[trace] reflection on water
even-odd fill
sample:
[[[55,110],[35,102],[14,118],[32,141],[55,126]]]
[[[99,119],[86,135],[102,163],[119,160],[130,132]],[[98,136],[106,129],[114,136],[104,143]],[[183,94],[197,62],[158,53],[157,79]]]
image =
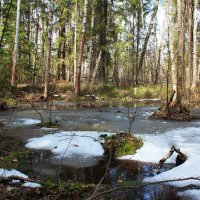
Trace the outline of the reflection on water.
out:
[[[58,103],[53,104],[52,115],[52,119],[58,121],[61,130],[65,130],[80,131],[85,130],[90,131],[95,130],[111,132],[117,132],[126,130],[129,126],[128,113],[128,108],[121,106],[115,107],[110,103],[98,105],[85,103],[87,104],[56,102]],[[106,171],[107,164],[107,160],[99,158],[94,158],[83,161],[81,157],[66,158],[62,161],[61,176],[62,179],[82,182],[87,183],[98,183]],[[108,184],[114,187],[125,183],[129,185],[133,185],[135,181],[140,181],[146,177],[153,176],[156,172],[156,165],[148,163],[141,163],[134,161],[125,161],[115,160],[110,165],[108,173],[103,182],[104,184]],[[132,127],[132,132],[135,133],[158,134],[156,133],[185,127],[200,127],[200,124],[198,120],[193,122],[180,122],[168,121],[150,120],[149,115],[158,108],[156,107],[134,107],[129,108],[129,112],[136,117]],[[149,186],[135,191],[131,190],[119,191],[112,194],[108,199],[123,199],[130,200],[134,199],[155,200],[159,199],[164,200],[174,200],[179,198],[176,195],[177,190],[172,187],[160,185],[158,186]],[[12,125],[7,133],[9,135],[15,136],[16,138],[25,142],[28,138],[42,136],[46,134],[58,132],[55,130],[44,130],[32,125],[24,126],[21,119],[31,118],[34,119],[39,119],[38,115],[35,111],[29,110],[25,109],[18,109],[15,113],[15,121],[18,123]],[[50,152],[40,151],[41,152],[34,157],[32,168],[36,172],[56,177],[57,179],[59,166],[61,161],[59,159],[55,159]],[[5,123],[9,122],[10,114],[9,112],[5,114],[0,113],[0,120]],[[41,109],[40,111],[44,118],[48,120],[49,112]],[[167,164],[163,170],[167,170],[175,166]],[[72,167],[75,163],[76,167]]]
[[[136,161],[124,160],[114,160],[111,164],[109,168],[108,172],[102,184],[108,184],[112,187],[123,186],[133,186],[135,181],[142,181],[143,178],[155,175],[157,171],[157,165],[150,163],[141,163]],[[138,200],[142,199],[147,200],[164,200],[179,199],[176,195],[176,191],[173,187],[160,185],[158,186],[149,186],[139,189],[134,190],[130,190],[117,191],[109,195],[107,199],[117,199],[124,200],[122,199],[131,200]],[[108,161],[105,159],[98,161],[98,164],[90,167],[70,167],[70,162],[68,166],[66,165],[62,165],[60,175],[61,179],[75,181],[85,183],[94,183],[98,184],[101,179],[104,175],[106,170]],[[36,172],[57,177],[58,177],[58,171],[60,166],[52,162],[50,153],[46,152],[46,154],[40,153],[43,155],[37,155],[35,159],[32,167]],[[162,170],[165,171],[170,169],[175,166],[172,164],[166,164]]]

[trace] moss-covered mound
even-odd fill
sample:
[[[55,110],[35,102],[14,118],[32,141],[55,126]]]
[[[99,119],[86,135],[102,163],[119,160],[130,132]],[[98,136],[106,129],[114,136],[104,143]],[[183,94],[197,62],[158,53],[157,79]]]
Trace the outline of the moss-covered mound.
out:
[[[109,156],[110,154],[114,158],[126,155],[131,155],[135,154],[136,150],[142,147],[143,146],[143,142],[141,138],[140,137],[136,137],[133,135],[129,133],[125,132],[122,132],[118,133],[109,137],[107,136],[105,136],[105,141],[103,145],[104,151],[105,152],[104,154]]]

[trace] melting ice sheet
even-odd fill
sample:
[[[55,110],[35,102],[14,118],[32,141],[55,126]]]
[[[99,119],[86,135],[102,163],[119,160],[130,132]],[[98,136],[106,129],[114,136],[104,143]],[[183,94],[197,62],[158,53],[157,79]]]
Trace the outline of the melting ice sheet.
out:
[[[162,173],[153,177],[145,178],[144,181],[149,182],[155,182],[167,180],[188,178],[191,177],[200,177],[200,166],[199,162],[200,158],[200,127],[188,127],[190,128],[178,129],[155,135],[143,135],[144,142],[144,146],[140,149],[137,152],[133,157],[133,155],[121,157],[120,159],[130,159],[142,161],[147,162],[151,162],[158,163],[160,159],[164,157],[168,153],[170,149],[173,145],[177,148],[181,148],[179,149],[188,156],[188,160],[183,164],[168,171]],[[179,181],[168,183],[169,184],[176,187],[182,187],[187,186],[192,184],[195,185],[200,186],[200,180],[187,180],[185,181]],[[188,195],[193,197],[190,199],[200,199],[200,190],[188,190],[180,194],[182,197]],[[175,163],[175,153],[167,162],[171,163]]]
[[[100,143],[101,141],[99,137],[101,134],[105,134],[109,135],[110,133],[99,132],[89,131],[67,131],[63,132],[59,132],[54,134],[50,134],[37,138],[33,138],[28,140],[26,147],[36,149],[43,149],[52,151],[55,155],[61,158],[64,157],[69,157],[73,155],[81,155],[85,157],[96,156],[102,156],[104,152],[104,151],[101,144]]]

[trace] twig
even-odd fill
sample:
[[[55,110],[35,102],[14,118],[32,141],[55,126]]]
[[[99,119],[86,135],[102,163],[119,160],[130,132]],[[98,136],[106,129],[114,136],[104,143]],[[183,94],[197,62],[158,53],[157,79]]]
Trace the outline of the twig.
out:
[[[156,182],[146,183],[136,185],[132,186],[128,186],[118,187],[108,190],[106,190],[102,192],[92,196],[93,197],[90,197],[86,200],[90,200],[95,199],[106,194],[112,193],[119,190],[125,190],[130,189],[134,190],[148,186],[152,186],[165,183],[176,182],[181,181],[192,180],[196,180],[200,181],[200,178],[198,177],[190,177],[186,178],[183,178],[166,180]]]
[[[109,157],[109,161],[108,161],[105,173],[99,182],[93,193],[91,198],[93,198],[93,196],[95,196],[101,184],[105,178],[108,173],[108,172],[112,158],[112,148],[110,148]]]
[[[41,119],[42,123],[44,123],[44,119],[42,114],[37,110],[33,102],[26,101],[30,104],[29,105],[33,108],[33,110],[37,112]]]

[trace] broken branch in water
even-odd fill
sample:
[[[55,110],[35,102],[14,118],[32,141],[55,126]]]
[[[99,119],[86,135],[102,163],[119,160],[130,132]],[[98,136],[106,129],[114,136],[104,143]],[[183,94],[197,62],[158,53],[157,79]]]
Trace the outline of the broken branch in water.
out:
[[[165,157],[160,160],[158,166],[158,172],[156,173],[160,173],[160,170],[163,166],[166,160],[170,158],[173,154],[175,152],[178,154],[176,158],[176,165],[180,165],[181,164],[187,160],[187,156],[180,151],[180,149],[178,149],[173,146]]]

